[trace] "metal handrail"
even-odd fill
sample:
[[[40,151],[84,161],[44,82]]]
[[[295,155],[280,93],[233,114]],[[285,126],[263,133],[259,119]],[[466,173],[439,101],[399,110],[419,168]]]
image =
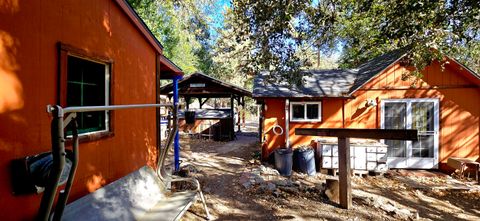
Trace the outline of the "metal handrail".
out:
[[[162,107],[174,107],[174,104],[134,104],[130,105],[118,105],[96,106],[87,106],[67,107],[63,108],[59,106],[56,107],[60,107],[58,112],[60,112],[57,114],[64,116],[64,114],[68,113],[81,112],[86,112],[101,111],[112,110],[129,109],[142,108],[157,107],[155,108]],[[55,106],[49,105],[47,105],[47,112],[49,113],[53,113]]]
[[[53,165],[48,178],[49,181],[45,188],[45,191],[42,198],[37,219],[38,220],[46,221],[51,220],[53,203],[54,202],[61,174],[64,168],[66,154],[65,149],[65,144],[64,129],[71,121],[75,122],[76,113],[81,112],[87,112],[113,110],[127,109],[144,108],[172,107],[174,115],[174,125],[170,132],[174,132],[178,131],[178,103],[173,104],[143,104],[121,105],[93,106],[71,107],[66,107],[64,108],[58,105],[47,105],[47,112],[52,114],[51,132],[52,146]],[[57,214],[54,215],[54,220],[60,220],[63,212],[74,177],[76,170],[76,166],[78,163],[78,136],[76,131],[76,127],[74,127],[73,146],[74,161],[68,178],[67,185],[59,200],[56,209]],[[161,160],[157,162],[158,171],[161,171],[164,163],[164,159],[168,150],[168,146],[166,146],[163,154],[160,147],[158,147],[157,153],[161,153]],[[64,118],[67,113],[72,113],[65,118]],[[172,145],[169,141],[167,145]]]

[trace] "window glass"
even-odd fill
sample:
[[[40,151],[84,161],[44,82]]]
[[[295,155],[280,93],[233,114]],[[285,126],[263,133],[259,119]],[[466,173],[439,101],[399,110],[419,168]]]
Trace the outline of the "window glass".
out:
[[[412,129],[416,129],[419,131],[434,131],[434,103],[432,102],[412,102]]]
[[[305,115],[304,105],[302,104],[292,104],[292,119],[298,119],[302,120],[305,119],[304,113]]]
[[[67,106],[102,106],[106,105],[106,65],[99,63],[71,56],[68,56],[67,67]],[[104,111],[95,112],[77,113],[77,118],[79,133],[83,133],[97,131],[106,130],[106,112]],[[71,130],[67,130],[67,135],[71,134]]]
[[[385,129],[406,129],[406,103],[395,103],[385,103],[385,111],[384,115],[385,119]],[[388,147],[387,155],[390,157],[406,157],[406,141],[402,140],[385,140],[385,145],[387,143]]]
[[[385,106],[385,129],[405,129],[406,127],[406,103],[386,103]]]
[[[303,103],[297,102],[292,102],[290,108],[291,106],[290,112],[291,110],[291,120],[296,121],[317,121],[321,119],[321,103],[319,102],[307,102]]]
[[[306,104],[307,118],[308,119],[314,120],[318,120],[319,118],[319,105],[317,104]]]

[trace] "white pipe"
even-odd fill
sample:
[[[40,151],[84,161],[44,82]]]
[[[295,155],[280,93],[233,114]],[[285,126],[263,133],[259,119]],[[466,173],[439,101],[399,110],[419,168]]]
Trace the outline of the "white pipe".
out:
[[[286,144],[286,148],[290,148],[289,130],[289,99],[286,99],[285,106],[285,134]]]
[[[160,107],[172,107],[175,105],[171,104],[133,104],[131,105],[119,105],[97,106],[87,106],[69,107],[61,108],[62,111],[59,111],[59,115],[63,116],[65,113],[81,112],[102,111],[107,110],[128,109],[137,108]],[[47,112],[51,114],[53,110],[53,106],[49,105],[47,107]]]

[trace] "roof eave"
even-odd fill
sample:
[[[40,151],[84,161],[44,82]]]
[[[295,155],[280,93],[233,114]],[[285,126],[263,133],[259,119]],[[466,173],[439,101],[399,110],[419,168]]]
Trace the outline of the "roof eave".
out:
[[[251,98],[256,99],[296,99],[352,99],[356,97],[352,95],[348,95],[346,96],[254,96]]]
[[[456,59],[445,55],[446,58],[454,62],[461,67],[468,71],[471,75],[479,80],[480,80],[480,75],[473,70],[466,66],[462,63],[460,62]]]
[[[199,75],[203,77],[208,78],[215,82],[226,86],[245,94],[245,96],[252,96],[252,93],[249,91],[232,84],[227,82],[222,81],[213,77],[207,75],[199,72],[197,72],[193,74],[189,76],[189,77],[193,75]]]
[[[174,63],[166,57],[162,55],[160,55],[159,58],[160,65],[163,67],[161,67],[162,72],[164,73],[160,74],[166,77],[165,78],[173,79],[174,78],[182,78],[184,74],[180,67],[179,67]],[[166,70],[162,70],[164,68],[168,69]]]
[[[163,48],[163,46],[153,34],[144,22],[130,5],[126,0],[114,0],[117,4],[133,23],[136,27],[143,35],[152,46],[156,49],[159,54],[162,54]]]
[[[232,84],[218,80],[218,79],[211,77],[202,73],[197,72],[195,73],[187,76],[180,81],[179,84],[190,79],[191,78],[197,76],[209,79],[210,80],[215,83],[217,83],[223,86],[228,87],[237,92],[237,94],[244,96],[252,97],[252,92],[249,91]],[[161,87],[160,86],[160,91],[164,93],[170,93],[173,87],[172,83],[170,83]]]

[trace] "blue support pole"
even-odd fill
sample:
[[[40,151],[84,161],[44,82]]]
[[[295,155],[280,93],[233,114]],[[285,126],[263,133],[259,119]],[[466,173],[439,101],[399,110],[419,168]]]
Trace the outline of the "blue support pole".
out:
[[[174,167],[176,172],[178,172],[180,168],[180,149],[179,132],[177,131],[175,135],[174,142]],[[179,98],[178,89],[178,81],[183,77],[179,76],[181,77],[174,77],[173,80],[173,102],[175,106],[175,108],[178,108]],[[175,121],[176,119],[178,124],[178,119],[176,116]],[[176,113],[178,114],[178,109],[177,109]]]

